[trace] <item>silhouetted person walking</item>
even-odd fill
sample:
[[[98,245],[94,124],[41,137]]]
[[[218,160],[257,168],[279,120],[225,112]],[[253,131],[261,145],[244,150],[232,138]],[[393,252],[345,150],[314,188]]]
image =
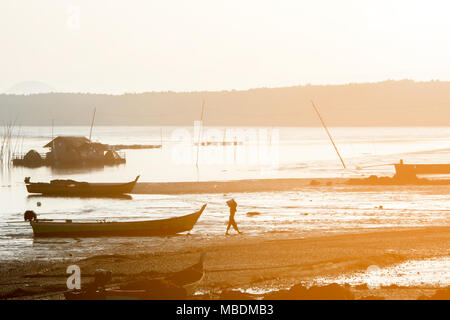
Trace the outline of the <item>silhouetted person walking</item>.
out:
[[[230,209],[230,213],[229,220],[226,232],[226,234],[227,236],[231,225],[240,235],[241,233],[238,228],[238,227],[234,218],[236,212],[237,204],[234,199],[232,199],[226,202]]]

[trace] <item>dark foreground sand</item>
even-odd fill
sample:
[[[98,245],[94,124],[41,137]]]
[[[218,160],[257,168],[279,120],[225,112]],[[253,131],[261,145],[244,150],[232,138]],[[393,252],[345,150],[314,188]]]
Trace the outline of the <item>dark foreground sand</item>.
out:
[[[225,239],[213,240],[205,246],[191,244],[180,250],[172,250],[168,248],[166,252],[140,254],[95,256],[76,262],[81,268],[84,283],[88,282],[96,268],[111,270],[114,276],[113,281],[118,283],[143,272],[156,275],[167,272],[180,270],[196,262],[202,250],[207,252],[205,263],[206,275],[196,289],[206,293],[202,298],[217,298],[222,290],[251,288],[274,289],[288,286],[320,276],[335,276],[346,273],[366,270],[371,265],[382,267],[412,259],[421,259],[450,255],[450,227],[432,227],[416,229],[388,230],[359,233],[316,236],[302,239],[256,238],[241,236],[231,236]],[[65,261],[57,263],[47,264],[19,263],[1,271],[1,294],[5,297],[48,298],[57,299],[63,296],[57,292],[65,289],[66,276],[65,272],[68,265],[75,262]],[[415,299],[424,294],[429,296],[436,292],[435,288],[400,288],[396,286],[374,290],[363,288],[351,288],[357,298],[372,296],[379,296],[389,299]]]

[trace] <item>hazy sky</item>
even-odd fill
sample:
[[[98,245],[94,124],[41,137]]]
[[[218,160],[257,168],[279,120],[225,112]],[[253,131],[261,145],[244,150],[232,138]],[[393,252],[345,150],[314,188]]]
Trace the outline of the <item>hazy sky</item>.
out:
[[[310,83],[318,84],[377,81],[389,79],[450,80],[450,1],[390,0],[315,0],[307,1],[221,0],[158,0],[121,0],[0,0],[0,93],[18,82],[32,80],[45,82],[60,91],[113,93],[172,90],[177,91],[239,89],[293,85]]]

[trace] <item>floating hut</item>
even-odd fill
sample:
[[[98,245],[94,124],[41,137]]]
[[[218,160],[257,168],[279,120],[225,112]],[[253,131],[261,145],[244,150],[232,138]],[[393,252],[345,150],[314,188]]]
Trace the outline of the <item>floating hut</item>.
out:
[[[46,144],[43,148],[48,148],[51,150],[44,155],[38,153],[34,150],[30,150],[27,154],[16,156],[13,161],[14,165],[32,166],[34,167],[42,165],[59,166],[65,166],[114,165],[126,162],[125,155],[113,150],[109,145],[93,142],[85,137],[81,136],[58,136]]]

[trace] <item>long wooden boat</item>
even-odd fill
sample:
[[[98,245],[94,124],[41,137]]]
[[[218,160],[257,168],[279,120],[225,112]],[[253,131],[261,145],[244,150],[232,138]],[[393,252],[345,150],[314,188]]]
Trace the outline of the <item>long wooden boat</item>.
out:
[[[402,177],[413,177],[417,175],[446,175],[450,174],[450,164],[406,164],[401,160],[399,164],[395,164],[395,168],[397,176]]]
[[[25,179],[26,186],[28,193],[51,195],[80,196],[91,196],[120,195],[130,193],[139,179],[138,175],[135,180],[127,183],[95,183],[79,182],[72,180],[53,180],[49,183],[42,183],[40,182],[36,183],[30,182],[29,178]]]
[[[157,220],[125,222],[72,222],[72,220],[59,221],[51,220],[41,220],[37,219],[30,221],[35,237],[86,237],[109,236],[163,236],[172,235],[191,230],[194,226],[205,209],[206,203],[200,210],[194,213],[178,217]]]
[[[172,273],[160,278],[148,278],[140,279],[119,285],[119,288],[106,288],[106,283],[97,287],[88,287],[82,290],[75,290],[67,291],[63,294],[67,300],[154,300],[161,299],[165,300],[172,299],[186,299],[187,293],[187,288],[192,286],[201,281],[204,276],[204,261],[205,253],[202,253],[197,263],[177,272]]]

